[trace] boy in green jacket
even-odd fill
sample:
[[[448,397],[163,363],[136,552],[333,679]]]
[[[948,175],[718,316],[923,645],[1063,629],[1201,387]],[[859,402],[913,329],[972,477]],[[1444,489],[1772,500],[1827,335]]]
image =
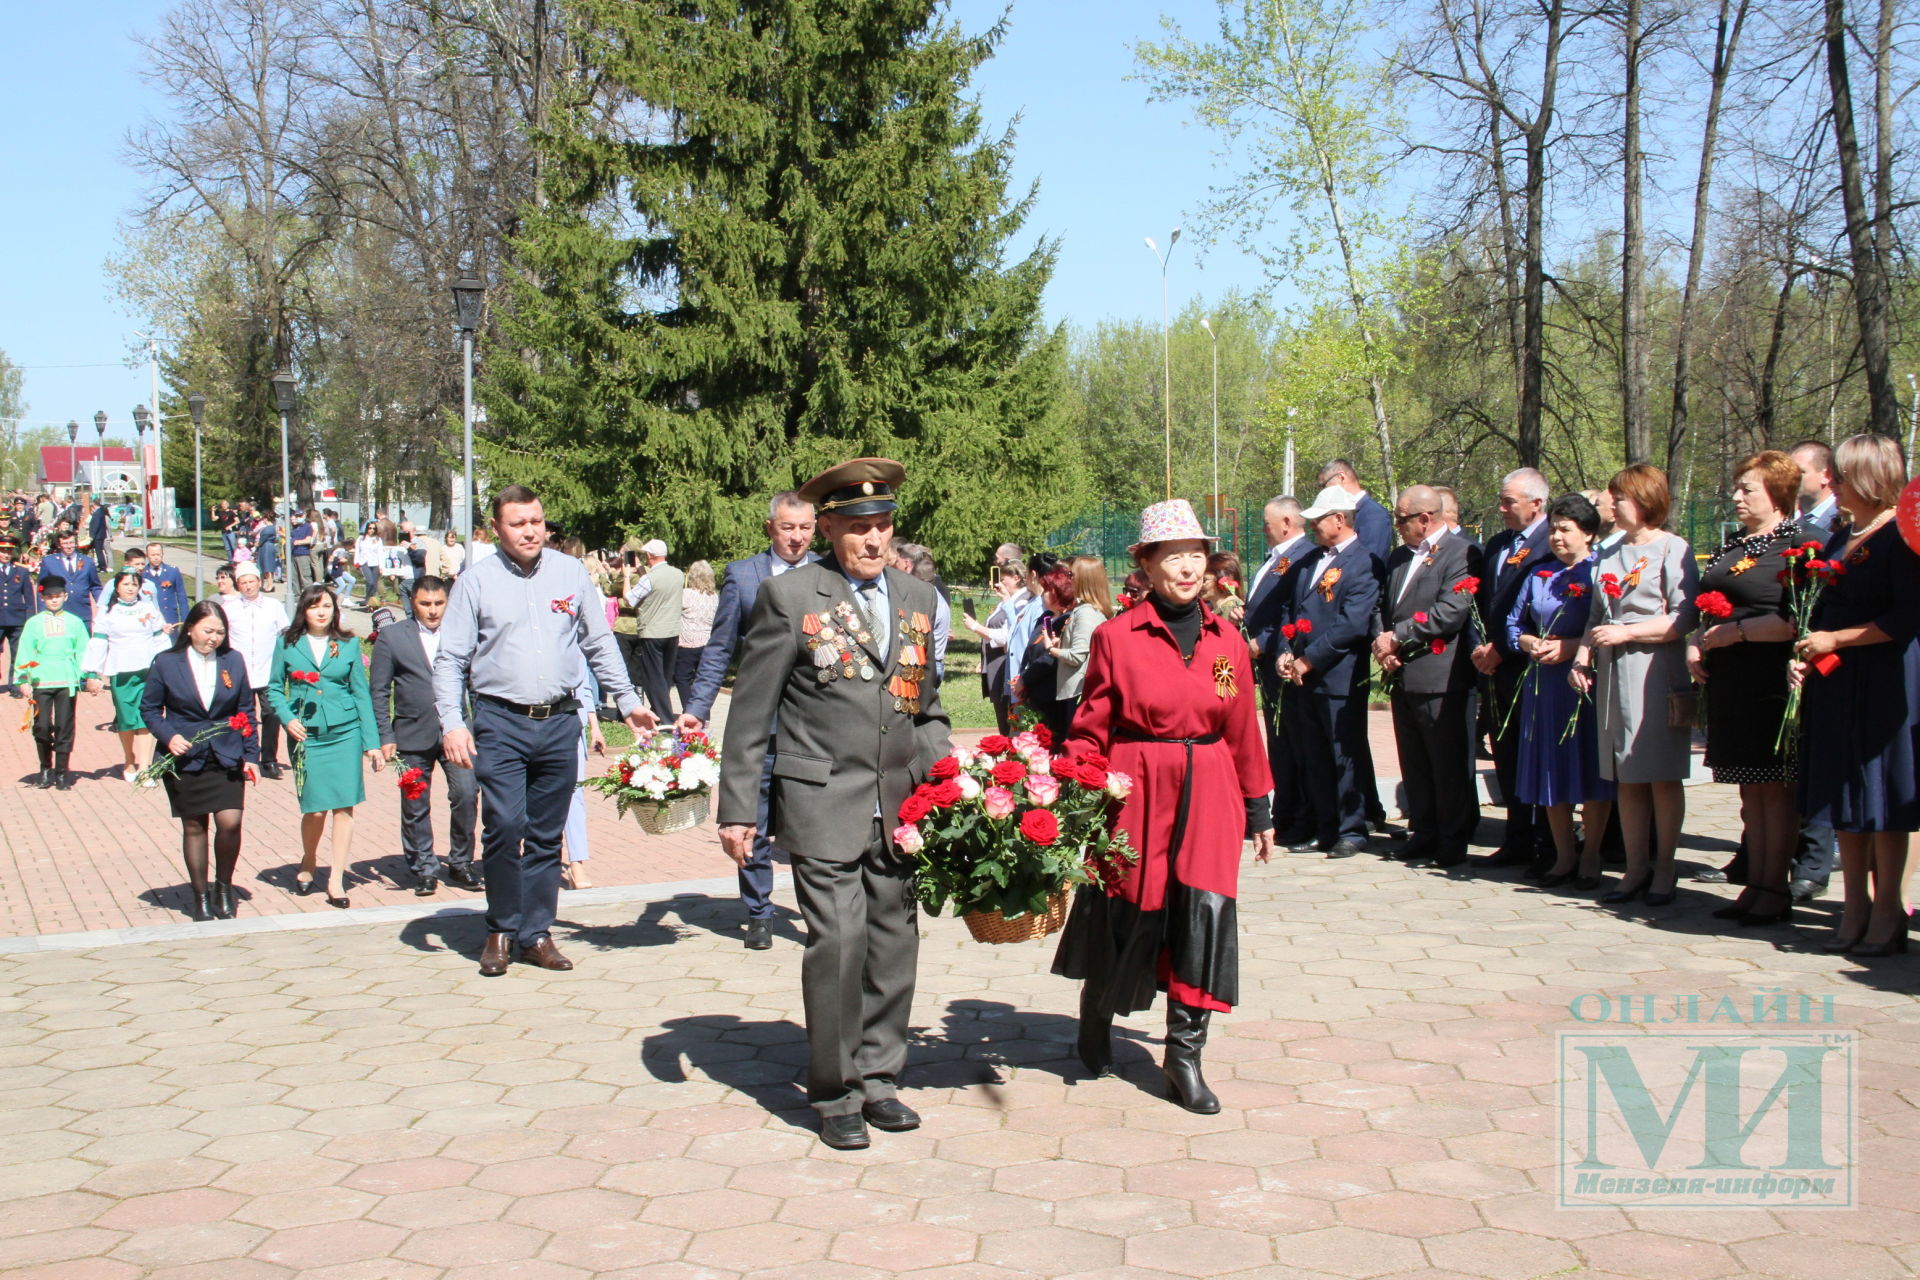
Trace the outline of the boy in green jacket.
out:
[[[38,583],[43,609],[24,623],[17,652],[15,682],[31,687],[34,704],[34,735],[42,773],[30,785],[68,790],[73,786],[68,764],[74,738],[74,695],[83,683],[91,693],[98,685],[86,679],[81,662],[91,634],[83,621],[64,610],[68,595],[66,579],[50,575],[42,577]]]

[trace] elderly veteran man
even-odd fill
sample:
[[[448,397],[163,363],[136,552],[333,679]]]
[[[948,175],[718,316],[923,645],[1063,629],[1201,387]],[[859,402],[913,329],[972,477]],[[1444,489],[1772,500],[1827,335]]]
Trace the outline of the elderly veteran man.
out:
[[[1467,544],[1448,530],[1439,493],[1419,484],[1401,491],[1393,515],[1403,544],[1390,558],[1372,654],[1392,684],[1391,705],[1410,835],[1403,858],[1449,868],[1464,863],[1479,814],[1473,788],[1469,714],[1474,677],[1470,661],[1472,598],[1462,587],[1470,576]]]
[[[1353,525],[1356,496],[1339,486],[1328,486],[1303,513],[1319,545],[1296,570],[1281,635],[1284,643],[1277,662],[1280,675],[1296,686],[1295,709],[1288,719],[1312,817],[1313,832],[1292,851],[1320,850],[1333,859],[1357,855],[1367,842],[1367,802],[1362,788],[1372,783],[1364,751],[1368,729],[1369,650],[1382,573],[1380,562],[1361,544]]]
[[[433,686],[447,765],[474,769],[481,793],[487,936],[478,970],[484,977],[505,974],[516,942],[523,962],[558,971],[574,967],[550,940],[561,880],[560,844],[578,778],[579,707],[573,691],[584,659],[633,729],[651,732],[659,722],[630,685],[591,577],[580,560],[548,547],[543,505],[530,488],[511,484],[494,495],[491,514],[499,551],[461,574],[451,593],[433,666]]]
[[[726,729],[718,807],[719,833],[726,853],[743,868],[753,856],[762,768],[777,719],[779,743],[772,770],[771,836],[792,855],[795,889],[808,934],[801,972],[809,1048],[807,1091],[827,1146],[846,1150],[869,1146],[867,1123],[891,1132],[916,1128],[920,1118],[896,1096],[907,1049],[907,1020],[915,986],[918,940],[909,862],[890,842],[901,804],[950,746],[948,721],[931,676],[932,586],[888,566],[900,464],[863,457],[816,475],[798,493],[817,508],[830,557],[769,578],[757,593],[739,651],[739,673]]]
[[[1521,717],[1506,715],[1530,666],[1528,657],[1508,645],[1504,623],[1528,578],[1552,557],[1548,543],[1549,523],[1544,512],[1550,492],[1545,476],[1533,468],[1520,468],[1504,476],[1497,501],[1504,528],[1486,543],[1478,597],[1479,614],[1494,634],[1480,637],[1471,659],[1476,669],[1487,678],[1488,696],[1480,700],[1492,744],[1497,782],[1507,807],[1503,842],[1495,853],[1479,861],[1489,867],[1524,865],[1553,855],[1544,822],[1537,821],[1536,807],[1517,802],[1517,780]]]

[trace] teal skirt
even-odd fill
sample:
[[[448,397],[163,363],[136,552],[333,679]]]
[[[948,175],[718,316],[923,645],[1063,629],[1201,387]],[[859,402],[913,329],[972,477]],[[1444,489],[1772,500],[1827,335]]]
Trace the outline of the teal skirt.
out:
[[[300,752],[303,775],[299,792],[300,811],[304,814],[356,807],[365,800],[363,745],[359,724],[350,722],[321,732],[310,731],[305,743],[295,748]]]
[[[114,714],[112,728],[114,732],[145,731],[146,727],[141,710],[141,705],[146,676],[146,672],[127,672],[108,677]]]

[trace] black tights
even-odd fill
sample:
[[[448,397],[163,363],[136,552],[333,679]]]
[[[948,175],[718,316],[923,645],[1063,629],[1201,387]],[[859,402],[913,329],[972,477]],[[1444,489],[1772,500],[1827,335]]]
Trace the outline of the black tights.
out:
[[[241,846],[243,809],[221,810],[211,815],[213,829],[213,848],[218,881],[231,884]],[[208,892],[208,815],[182,817],[182,852],[192,891],[198,893]]]

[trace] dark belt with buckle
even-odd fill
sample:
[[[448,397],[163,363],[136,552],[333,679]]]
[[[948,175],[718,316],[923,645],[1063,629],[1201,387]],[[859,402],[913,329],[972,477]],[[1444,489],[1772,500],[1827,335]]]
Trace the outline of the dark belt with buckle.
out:
[[[546,704],[526,705],[489,695],[478,694],[477,699],[518,715],[537,720],[550,718],[555,715],[578,713],[579,703],[577,699],[570,696]]]

